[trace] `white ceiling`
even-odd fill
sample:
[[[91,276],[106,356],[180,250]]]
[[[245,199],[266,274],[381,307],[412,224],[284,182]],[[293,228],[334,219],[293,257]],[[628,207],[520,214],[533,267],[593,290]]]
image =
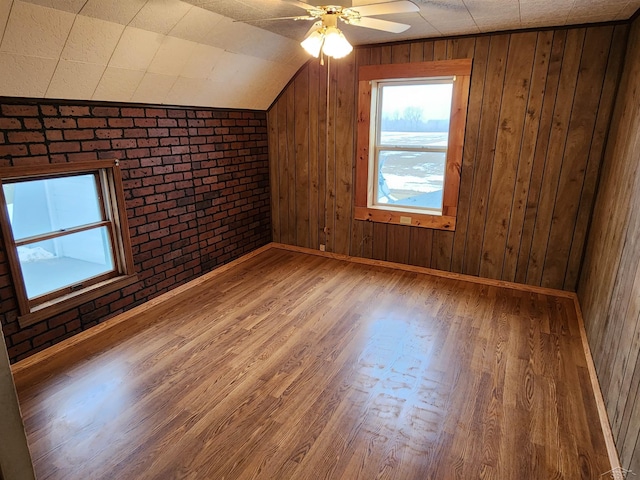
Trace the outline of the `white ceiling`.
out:
[[[311,22],[286,20],[256,21],[261,18],[302,15],[306,12],[293,0],[0,0],[0,95],[43,98],[53,98],[256,109],[266,109],[298,69],[308,58],[299,45]],[[412,28],[401,34],[392,34],[346,25],[342,29],[353,45],[504,30],[628,19],[640,6],[639,0],[413,0],[420,8],[419,14],[385,15],[384,19],[410,24]],[[335,4],[354,7],[386,0],[354,0]],[[235,18],[249,23],[234,22]]]

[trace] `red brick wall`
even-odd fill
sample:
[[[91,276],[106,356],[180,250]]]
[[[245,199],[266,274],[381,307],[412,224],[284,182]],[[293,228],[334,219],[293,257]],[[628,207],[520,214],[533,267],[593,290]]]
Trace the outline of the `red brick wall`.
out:
[[[0,97],[0,166],[22,165],[118,158],[122,169],[130,233],[138,282],[25,329],[19,327],[15,294],[4,251],[4,242],[0,240],[0,317],[11,361],[17,361],[199,276],[268,242],[271,238],[266,112],[210,109],[150,108],[142,106],[81,103],[21,102]]]

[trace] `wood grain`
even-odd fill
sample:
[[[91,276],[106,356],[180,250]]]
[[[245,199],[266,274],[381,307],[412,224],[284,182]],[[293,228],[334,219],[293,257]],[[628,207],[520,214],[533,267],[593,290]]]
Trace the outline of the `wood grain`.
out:
[[[330,190],[320,192],[317,230],[321,231],[328,223],[327,250],[376,258],[408,258],[410,262],[447,270],[575,291],[602,156],[625,45],[627,24],[473,36],[451,39],[415,41],[393,45],[358,47],[353,59],[332,60],[331,70],[338,71],[329,94],[330,110],[320,108],[319,129],[328,122],[331,136],[318,136],[318,150],[329,149]],[[470,92],[454,233],[447,231],[417,232],[424,227],[410,227],[408,247],[405,238],[389,238],[406,231],[365,221],[373,219],[358,217],[359,209],[346,209],[342,199],[353,192],[362,199],[366,186],[341,184],[361,155],[355,150],[356,126],[359,114],[353,92],[357,91],[357,79],[347,73],[352,66],[376,72],[381,64],[393,64],[403,70],[411,63],[457,59],[473,56]],[[326,67],[318,67],[314,61],[302,69],[309,73],[309,84],[326,82]],[[289,238],[287,230],[297,231],[297,226],[280,222],[280,239]],[[278,144],[272,150],[282,156],[282,135],[272,134],[269,141]],[[306,195],[298,188],[282,201],[297,203],[297,197]],[[326,102],[325,93],[309,90],[308,96],[318,95],[318,103]],[[287,97],[283,94],[271,109],[278,112]],[[271,158],[273,167],[281,166],[282,158]],[[324,172],[318,172],[318,185],[323,181]],[[400,253],[387,246],[403,246]],[[295,91],[297,85],[291,84],[286,91]],[[311,162],[311,156],[296,161]],[[351,104],[339,101],[354,98]],[[278,122],[278,130],[288,128]]]
[[[640,153],[640,91],[637,86],[640,73],[640,23],[636,19],[631,30],[624,69],[611,125],[592,222],[578,293],[584,316],[585,325],[612,430],[622,466],[637,473],[640,469],[640,379],[640,215],[637,207],[640,201],[640,172],[638,160]],[[620,41],[620,31],[614,37],[613,43]],[[605,76],[604,82],[610,89],[610,79]]]
[[[597,407],[590,386],[573,299],[486,285],[408,271],[271,248],[254,255],[178,294],[71,346],[44,361],[16,366],[15,377],[38,479],[167,478],[286,479],[347,478],[351,479],[530,478],[597,478],[610,469],[604,439],[596,423]]]

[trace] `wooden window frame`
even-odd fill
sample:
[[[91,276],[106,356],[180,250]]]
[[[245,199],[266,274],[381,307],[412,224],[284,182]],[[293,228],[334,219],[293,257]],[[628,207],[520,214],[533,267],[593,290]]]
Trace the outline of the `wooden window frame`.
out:
[[[358,101],[356,173],[354,219],[377,222],[406,225],[451,231],[455,230],[461,171],[463,146],[469,93],[472,59],[449,60],[402,64],[369,65],[358,67]],[[410,80],[425,78],[454,77],[452,100],[443,192],[443,205],[441,215],[417,212],[401,206],[372,206],[372,196],[371,181],[374,174],[372,167],[373,162],[372,133],[376,127],[371,125],[372,113],[372,94],[374,82],[388,80]]]
[[[22,328],[28,326],[138,281],[135,272],[127,219],[122,180],[118,160],[101,160],[97,161],[18,167],[0,167],[0,229],[2,233],[19,309],[19,322]],[[53,292],[29,299],[27,295],[17,250],[25,241],[15,241],[11,226],[3,187],[4,183],[71,176],[81,174],[94,174],[96,181],[102,218],[99,222],[59,232],[53,232],[39,236],[48,239],[88,230],[106,227],[109,235],[114,263],[114,270],[71,286],[64,287]]]

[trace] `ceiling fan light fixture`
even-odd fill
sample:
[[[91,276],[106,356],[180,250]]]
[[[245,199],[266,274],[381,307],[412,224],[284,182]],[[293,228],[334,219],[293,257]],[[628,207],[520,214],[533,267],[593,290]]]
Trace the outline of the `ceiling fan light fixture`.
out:
[[[324,43],[322,47],[322,50],[325,55],[335,58],[342,58],[349,54],[354,49],[342,32],[336,27],[331,26],[326,28],[324,35]]]
[[[301,43],[301,46],[311,55],[317,58],[319,56],[322,46],[323,46],[324,36],[321,29],[318,29],[309,34]]]

